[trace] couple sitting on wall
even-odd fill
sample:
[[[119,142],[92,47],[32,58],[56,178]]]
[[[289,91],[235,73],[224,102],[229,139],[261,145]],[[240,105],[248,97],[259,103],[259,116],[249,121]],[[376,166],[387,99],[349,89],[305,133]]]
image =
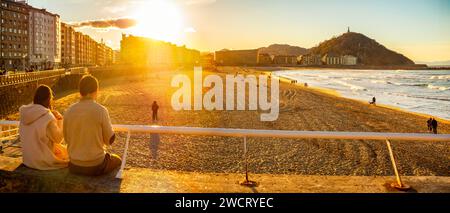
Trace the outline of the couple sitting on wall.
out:
[[[108,173],[114,170],[121,165],[121,160],[119,156],[105,152],[105,145],[113,144],[115,137],[107,109],[95,101],[98,90],[98,80],[92,76],[88,75],[80,79],[79,87],[79,91],[81,95],[80,101],[70,106],[64,114],[64,118],[60,113],[52,109],[51,105],[53,97],[52,91],[48,86],[42,85],[37,88],[32,104],[23,106],[19,109],[20,113],[20,120],[19,133],[22,144],[23,159],[23,163],[28,167],[41,170],[47,170],[58,169],[68,167],[70,172],[76,174],[92,176],[100,175]],[[63,142],[68,145],[63,145]]]

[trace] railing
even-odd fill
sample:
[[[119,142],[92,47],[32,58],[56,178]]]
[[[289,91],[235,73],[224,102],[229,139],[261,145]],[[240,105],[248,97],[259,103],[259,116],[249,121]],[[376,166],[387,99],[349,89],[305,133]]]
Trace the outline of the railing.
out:
[[[284,138],[307,139],[334,139],[357,140],[361,139],[366,140],[376,140],[385,141],[388,149],[389,154],[396,177],[396,182],[392,186],[400,190],[405,190],[410,188],[402,182],[401,177],[398,171],[396,162],[390,140],[414,141],[433,142],[437,142],[441,141],[450,142],[450,134],[434,134],[412,133],[398,133],[364,132],[344,132],[322,131],[300,131],[278,130],[237,129],[219,128],[176,127],[162,126],[135,125],[113,125],[115,132],[127,132],[124,151],[122,158],[122,164],[116,178],[122,178],[123,170],[125,168],[128,149],[131,133],[171,134],[197,135],[210,136],[216,136],[239,137],[243,138],[244,144],[244,156],[246,160],[247,147],[246,143],[247,137],[263,137]],[[18,121],[0,121],[0,126],[18,126]],[[252,182],[248,180],[248,173],[246,170],[246,178],[243,184],[252,185]]]
[[[77,74],[83,74],[87,71],[86,68],[80,67],[82,68],[57,69],[53,70],[41,71],[37,71],[25,73],[21,73],[8,75],[0,75],[0,87],[5,86],[13,85],[17,84],[22,83],[44,79],[51,78],[64,75]]]

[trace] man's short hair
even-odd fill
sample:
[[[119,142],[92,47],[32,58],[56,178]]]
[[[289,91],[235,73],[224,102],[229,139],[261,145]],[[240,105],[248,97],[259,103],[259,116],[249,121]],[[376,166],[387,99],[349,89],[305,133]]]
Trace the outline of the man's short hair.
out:
[[[81,95],[84,96],[97,91],[99,86],[98,85],[98,80],[94,77],[90,75],[86,75],[82,77],[79,83],[79,90]]]

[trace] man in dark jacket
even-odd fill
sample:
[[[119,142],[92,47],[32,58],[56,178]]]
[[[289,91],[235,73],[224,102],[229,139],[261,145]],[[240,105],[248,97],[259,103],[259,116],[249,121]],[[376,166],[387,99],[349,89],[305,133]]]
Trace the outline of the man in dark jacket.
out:
[[[157,115],[159,107],[156,101],[154,101],[152,105],[152,118],[153,122],[154,122],[158,120],[158,116]]]
[[[427,125],[429,133],[430,132],[432,132],[432,123],[431,125],[432,121],[432,118],[429,118],[429,120],[427,120]]]
[[[431,121],[432,129],[434,134],[438,134],[437,133],[438,122],[433,118],[432,123]]]

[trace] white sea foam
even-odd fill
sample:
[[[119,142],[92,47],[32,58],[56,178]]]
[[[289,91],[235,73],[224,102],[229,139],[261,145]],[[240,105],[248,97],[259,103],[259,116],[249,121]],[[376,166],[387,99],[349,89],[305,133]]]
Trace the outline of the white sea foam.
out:
[[[302,83],[307,83],[312,86],[321,87],[334,90],[346,97],[367,101],[374,96],[377,98],[377,102],[388,105],[391,105],[411,111],[428,114],[439,117],[450,119],[450,70],[435,70],[431,71],[409,70],[301,70],[297,71],[282,71],[281,73],[290,78]]]
[[[371,83],[378,84],[387,84],[387,81],[383,80],[371,80]]]
[[[450,79],[450,75],[440,75],[438,76],[432,76],[428,79]]]
[[[442,91],[449,90],[449,87],[441,86],[435,86],[431,84],[429,85],[428,86],[429,89],[441,90]]]

